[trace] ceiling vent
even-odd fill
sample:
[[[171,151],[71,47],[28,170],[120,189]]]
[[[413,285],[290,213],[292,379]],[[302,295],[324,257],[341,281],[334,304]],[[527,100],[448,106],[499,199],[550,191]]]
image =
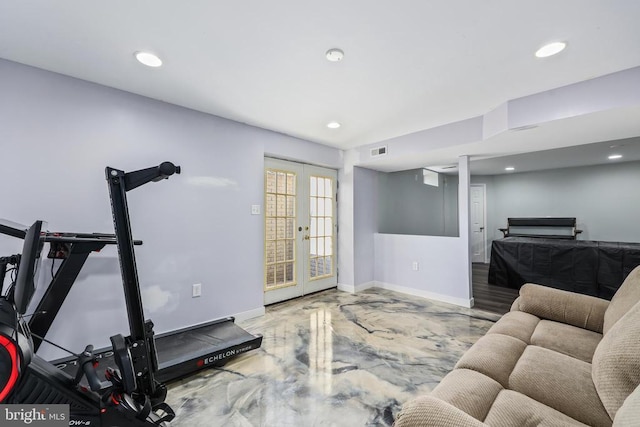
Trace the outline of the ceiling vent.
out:
[[[385,155],[387,154],[387,146],[381,146],[383,147],[379,147],[371,149],[371,157],[375,157]]]
[[[524,131],[534,129],[540,126],[538,125],[532,124],[534,125],[526,125],[518,127],[512,128],[509,130],[514,131]]]

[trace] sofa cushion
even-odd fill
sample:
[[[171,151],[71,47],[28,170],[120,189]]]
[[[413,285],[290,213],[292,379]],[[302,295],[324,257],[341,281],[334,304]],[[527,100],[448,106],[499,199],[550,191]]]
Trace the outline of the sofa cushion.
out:
[[[491,334],[495,333],[512,336],[519,339],[528,344],[529,344],[532,335],[541,319],[531,314],[519,311],[511,311],[502,316],[489,330],[486,334]]]
[[[413,399],[404,404],[395,421],[394,427],[487,427],[485,424],[446,402],[428,395]]]
[[[493,405],[484,422],[488,425],[494,427],[531,427],[584,426],[586,425],[556,410],[534,400],[520,393],[509,390],[503,390],[497,397]]]
[[[548,349],[531,345],[527,347],[514,369],[509,379],[509,388],[524,394],[541,403],[551,407],[585,424],[596,426],[611,426],[612,422],[599,397],[591,377],[591,364]]]
[[[494,401],[498,394],[503,388],[498,382],[478,372],[466,369],[455,369],[444,377],[438,386],[432,391],[431,396],[441,399],[449,403],[479,420],[483,420],[486,416]]]
[[[591,363],[594,352],[602,338],[602,334],[588,330],[557,322],[546,320],[541,320],[537,326],[530,340],[530,344],[542,347],[562,353],[579,359],[586,362]]]
[[[603,331],[604,317],[606,311],[609,306],[609,301],[594,297],[539,285],[527,283],[520,288],[517,309],[534,315],[541,318],[560,322],[601,333]]]
[[[502,334],[489,334],[480,338],[462,357],[454,367],[458,369],[464,368],[473,370],[486,375],[500,383],[503,387],[507,388],[510,374],[527,345],[522,340]]]
[[[606,333],[595,351],[593,359],[592,378],[601,399],[611,418],[615,417],[617,411],[625,400],[640,383],[640,303],[637,303],[631,310],[617,321],[611,329]]]
[[[620,318],[626,314],[636,303],[640,301],[640,266],[638,266],[627,276],[620,287],[614,295],[604,315],[603,333],[606,334]]]

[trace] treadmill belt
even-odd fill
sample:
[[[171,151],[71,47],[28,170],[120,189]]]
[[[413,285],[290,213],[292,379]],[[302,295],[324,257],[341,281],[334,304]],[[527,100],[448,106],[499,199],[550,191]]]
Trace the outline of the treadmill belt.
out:
[[[156,374],[156,379],[161,382],[167,382],[185,377],[199,370],[222,365],[235,356],[260,347],[262,340],[262,335],[253,335],[236,325],[232,317],[217,321],[164,334],[157,335],[155,339],[159,370]],[[94,351],[99,363],[98,376],[104,381],[104,372],[107,367],[117,368],[110,348]],[[73,377],[77,370],[77,361],[73,358],[66,358],[50,362]],[[84,377],[82,383],[87,383]]]
[[[198,327],[196,329],[186,330],[181,332],[162,335],[156,337],[156,347],[158,355],[158,362],[162,370],[163,364],[180,362],[194,358],[202,357],[211,352],[212,349],[221,349],[244,342],[244,340],[250,339],[254,336],[248,333],[231,321]]]

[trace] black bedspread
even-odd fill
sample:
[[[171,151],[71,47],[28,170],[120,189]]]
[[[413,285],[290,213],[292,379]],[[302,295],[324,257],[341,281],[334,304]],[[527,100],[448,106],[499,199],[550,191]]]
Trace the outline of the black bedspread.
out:
[[[509,237],[493,241],[489,274],[489,284],[518,289],[525,283],[534,283],[608,299],[612,297],[630,271],[640,264],[640,243],[627,243],[516,237]]]

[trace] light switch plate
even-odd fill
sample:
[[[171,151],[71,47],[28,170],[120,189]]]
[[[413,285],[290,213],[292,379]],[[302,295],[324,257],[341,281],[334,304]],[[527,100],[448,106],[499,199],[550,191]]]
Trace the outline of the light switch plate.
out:
[[[192,296],[193,298],[200,297],[201,295],[202,285],[199,283],[192,285]]]

